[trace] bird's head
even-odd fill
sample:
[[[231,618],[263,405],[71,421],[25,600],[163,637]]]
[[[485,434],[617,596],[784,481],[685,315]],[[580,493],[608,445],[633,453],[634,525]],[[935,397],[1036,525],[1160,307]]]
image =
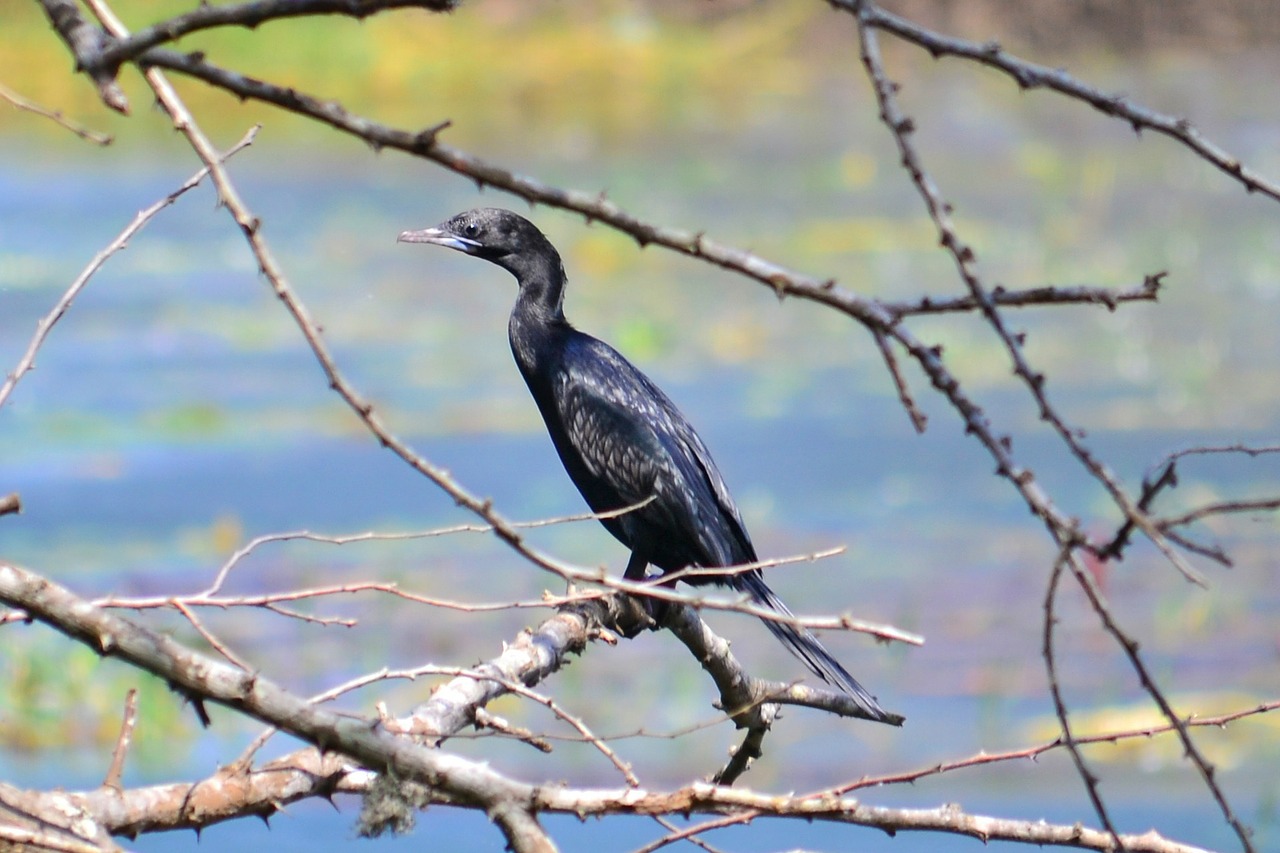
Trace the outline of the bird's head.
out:
[[[535,225],[523,217],[508,210],[497,208],[482,208],[461,213],[434,227],[416,231],[403,231],[398,238],[398,242],[429,243],[444,246],[492,262],[509,270],[523,281],[525,275],[549,263],[553,270],[559,267],[559,254]]]
[[[565,272],[558,252],[536,226],[523,217],[508,210],[496,208],[482,208],[461,213],[433,228],[401,232],[397,241],[441,245],[491,262],[511,272],[520,284],[521,293],[518,305],[553,319],[561,319]]]

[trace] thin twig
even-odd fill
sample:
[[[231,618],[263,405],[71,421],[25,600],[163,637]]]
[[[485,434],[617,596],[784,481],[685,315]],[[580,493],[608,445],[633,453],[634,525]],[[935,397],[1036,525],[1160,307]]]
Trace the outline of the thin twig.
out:
[[[545,736],[537,734],[526,728],[514,725],[504,718],[483,708],[477,708],[475,712],[475,726],[490,729],[504,736],[527,744],[544,753],[551,753],[553,748]]]
[[[450,675],[455,678],[470,678],[479,681],[492,681],[498,684],[506,691],[543,705],[557,717],[575,729],[586,743],[590,744],[616,768],[630,787],[638,788],[640,783],[628,763],[621,759],[616,752],[592,732],[584,720],[567,710],[555,700],[520,683],[504,677],[494,669],[487,667],[476,669],[466,669],[450,667],[430,667],[432,674]]]
[[[1121,290],[1084,286],[1050,286],[1012,291],[998,285],[990,290],[991,301],[1000,308],[1074,304],[1096,304],[1105,306],[1111,312],[1123,303],[1137,301],[1155,301],[1167,272],[1161,272],[1146,276],[1142,284]],[[883,305],[890,313],[899,318],[946,313],[966,313],[981,310],[978,301],[971,296],[940,297],[926,296],[914,301],[902,303],[887,302]]]
[[[886,336],[879,330],[873,330],[873,337],[881,353],[896,389],[899,399],[907,413],[915,430],[919,434],[923,434],[926,430],[928,418],[918,407],[911,393],[896,357]]]
[[[36,354],[57,322],[66,314],[72,303],[92,277],[110,257],[127,246],[129,240],[151,221],[160,211],[171,205],[181,196],[198,185],[211,170],[207,166],[197,172],[177,189],[164,198],[138,213],[130,223],[105,248],[98,252],[57,302],[51,311],[38,322],[35,334],[14,370],[8,374],[0,390],[0,408],[4,405],[19,381],[25,373],[34,368]],[[252,144],[260,128],[256,126],[248,131],[242,139],[224,153],[214,155],[215,162],[220,163]]]
[[[1033,63],[1010,54],[995,42],[975,42],[940,35],[883,9],[868,0],[827,0],[833,5],[855,14],[864,25],[883,30],[923,48],[934,57],[950,56],[975,62],[997,70],[1009,76],[1024,90],[1045,88],[1091,106],[1106,115],[1126,122],[1137,132],[1148,129],[1172,139],[1244,186],[1247,192],[1260,192],[1280,202],[1280,186],[1247,168],[1238,159],[1207,139],[1186,119],[1162,114],[1139,105],[1122,95],[1107,93],[1084,83],[1062,70]]]
[[[137,688],[130,688],[126,695],[124,713],[121,726],[108,771],[102,785],[118,792],[122,790],[121,777],[127,752],[132,742],[133,731],[136,723],[137,709]]]
[[[1051,426],[1070,451],[1107,492],[1115,503],[1183,575],[1189,581],[1205,587],[1205,579],[1182,558],[1141,509],[1133,502],[1112,473],[1083,442],[1079,431],[1069,426],[1047,398],[1045,375],[1031,367],[1025,355],[1025,336],[1010,331],[977,270],[977,258],[972,248],[960,236],[951,218],[952,206],[943,197],[924,165],[911,140],[915,127],[914,121],[903,113],[898,102],[898,86],[889,79],[881,57],[877,32],[868,19],[876,14],[876,7],[869,2],[859,5],[859,35],[862,60],[880,108],[880,117],[896,142],[902,164],[923,202],[939,236],[940,244],[952,258],[957,272],[983,316],[1007,352],[1015,374],[1025,385],[1036,404],[1040,418]],[[1055,519],[1050,525],[1051,534],[1060,542],[1058,533],[1071,525]]]
[[[1085,593],[1087,600],[1107,631],[1114,637],[1124,652],[1143,687],[1176,733],[1187,758],[1197,770],[1222,814],[1239,839],[1243,850],[1253,853],[1252,831],[1238,819],[1216,777],[1216,769],[1207,759],[1191,737],[1189,729],[1155,681],[1139,652],[1139,644],[1121,629],[1103,598],[1093,577],[1073,554],[1066,560],[1066,565]]]
[[[1175,517],[1158,519],[1155,524],[1159,529],[1166,530],[1170,528],[1187,525],[1211,516],[1228,514],[1271,511],[1280,509],[1280,498],[1265,498],[1263,499],[1226,501],[1211,503]]]
[[[201,621],[191,609],[184,604],[176,600],[172,602],[172,606],[182,614],[205,641],[234,666],[246,672],[253,671],[251,666],[232,652],[230,648],[205,627]]]
[[[60,110],[51,110],[25,98],[0,83],[0,98],[8,102],[16,108],[50,119],[81,138],[102,146],[110,145],[113,140],[113,136],[92,130],[78,123],[66,118]]]
[[[1046,670],[1050,692],[1061,731],[1060,739],[1070,754],[1078,774],[1083,782],[1090,801],[1103,826],[1120,850],[1126,849],[1098,789],[1098,778],[1089,767],[1071,728],[1068,710],[1058,675],[1054,638],[1058,618],[1056,614],[1056,600],[1065,569],[1074,557],[1070,545],[1063,545],[1051,571],[1043,604],[1044,617],[1043,621],[1042,654]]]
[[[696,836],[713,830],[746,824],[763,815],[763,811],[749,810],[726,816],[710,819],[683,829],[678,829],[668,824],[669,834],[633,850],[632,853],[650,853],[680,841],[690,841],[696,843]]]
[[[379,12],[407,8],[444,12],[452,11],[460,0],[253,0],[246,3],[234,4],[202,5],[188,12],[146,27],[131,35],[118,38],[103,48],[89,67],[112,70],[155,46],[176,40],[187,34],[211,28],[235,26],[254,29],[267,22],[295,17],[342,16],[362,20]]]
[[[923,778],[963,769],[1021,760],[1033,760],[1045,753],[1067,747],[1067,742],[1062,736],[1038,745],[996,753],[982,753],[964,758],[944,761],[911,771],[864,777],[829,790],[842,794],[858,790],[896,784],[913,783]],[[1116,744],[1124,740],[1145,739],[1176,732],[1175,726],[1166,722],[1162,725],[1115,731],[1108,731],[1087,735],[1075,734],[1072,742],[1077,745]],[[1224,728],[1234,722],[1254,716],[1280,710],[1280,700],[1271,700],[1249,708],[1207,717],[1190,715],[1183,719],[1183,724],[1190,727]]]

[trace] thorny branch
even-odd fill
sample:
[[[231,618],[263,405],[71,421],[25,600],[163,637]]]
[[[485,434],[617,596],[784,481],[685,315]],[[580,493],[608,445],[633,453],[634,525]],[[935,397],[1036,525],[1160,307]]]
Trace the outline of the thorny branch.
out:
[[[1048,678],[1049,687],[1061,733],[1060,739],[1068,751],[1084,785],[1091,804],[1106,830],[1116,842],[1116,848],[1126,850],[1098,788],[1099,779],[1090,769],[1078,744],[1069,721],[1069,712],[1058,675],[1054,638],[1057,622],[1056,607],[1057,597],[1065,567],[1074,558],[1070,545],[1064,545],[1051,571],[1043,607],[1044,611],[1042,651]]]
[[[318,708],[259,675],[245,672],[186,649],[173,640],[98,609],[51,582],[13,566],[0,564],[0,601],[21,610],[107,657],[119,658],[161,678],[183,693],[215,702],[289,732],[324,749],[338,750],[370,768],[420,780],[463,802],[484,809],[504,833],[511,848],[518,851],[550,850],[554,847],[537,822],[532,809],[532,790],[482,765],[399,738],[374,721],[346,717]]]
[[[975,62],[995,69],[1009,76],[1024,90],[1044,88],[1089,105],[1106,115],[1126,122],[1137,132],[1148,129],[1173,139],[1241,184],[1250,192],[1260,192],[1280,202],[1280,185],[1248,169],[1235,157],[1202,136],[1188,120],[1162,114],[1144,107],[1121,95],[1107,93],[1086,84],[1064,71],[1030,62],[1010,54],[994,41],[979,43],[940,35],[883,9],[874,3],[861,0],[827,0],[834,6],[855,14],[863,25],[883,30],[926,50],[935,58],[948,56]]]
[[[320,709],[263,678],[240,672],[105,611],[34,574],[0,563],[0,601],[30,612],[33,617],[110,657],[125,659],[184,691],[203,696],[288,731],[323,748],[294,752],[259,769],[229,768],[203,783],[119,792],[94,792],[62,795],[89,825],[122,834],[160,827],[153,822],[162,817],[171,822],[166,828],[203,825],[245,813],[251,801],[265,818],[299,796],[363,790],[372,778],[359,767],[394,768],[397,778],[418,779],[429,784],[431,801],[484,806],[516,850],[554,850],[533,817],[536,813],[673,815],[748,812],[809,820],[829,820],[894,831],[930,831],[965,835],[985,840],[1015,840],[1039,844],[1064,844],[1084,849],[1109,850],[1109,835],[1083,827],[973,815],[951,805],[933,809],[900,809],[871,806],[835,793],[777,796],[698,783],[667,793],[638,788],[598,789],[529,785],[508,779],[489,768],[416,743],[396,733],[414,729],[417,723],[345,717]],[[1159,853],[1193,853],[1195,849],[1150,833],[1119,836],[1126,850]],[[40,794],[0,785],[0,797],[6,804],[39,812]],[[439,690],[430,702],[444,713],[433,718],[460,727],[474,721],[474,714],[457,717],[456,708]],[[542,654],[544,644],[516,642],[501,657]],[[578,635],[585,642],[586,622],[571,614],[560,614],[563,628],[576,622]],[[466,673],[450,683],[495,684],[495,680]]]

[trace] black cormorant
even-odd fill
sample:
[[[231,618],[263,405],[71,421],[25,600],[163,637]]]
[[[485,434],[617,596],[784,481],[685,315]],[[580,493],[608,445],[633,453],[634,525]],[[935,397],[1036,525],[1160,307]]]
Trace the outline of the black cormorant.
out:
[[[520,291],[509,321],[509,338],[513,353],[567,472],[593,511],[599,514],[643,503],[638,509],[601,521],[608,531],[632,551],[625,577],[640,581],[650,563],[667,573],[691,567],[706,568],[740,566],[758,559],[740,515],[706,446],[678,409],[656,385],[610,346],[571,327],[561,310],[566,277],[558,251],[532,223],[509,210],[486,208],[462,213],[434,228],[400,233],[398,241],[436,244],[487,260],[514,274]],[[765,620],[769,630],[818,676],[854,699],[869,719],[900,725],[901,717],[887,712],[830,654],[811,632],[787,623]],[[752,601],[781,614],[791,614],[756,571],[686,577],[688,583],[718,583],[746,593]]]

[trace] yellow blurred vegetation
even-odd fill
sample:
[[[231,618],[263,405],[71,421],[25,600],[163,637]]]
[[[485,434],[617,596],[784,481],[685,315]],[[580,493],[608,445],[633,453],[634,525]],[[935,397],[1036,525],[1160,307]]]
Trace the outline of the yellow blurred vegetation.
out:
[[[1261,732],[1280,728],[1280,715],[1272,712],[1241,719],[1224,726],[1199,727],[1194,730],[1195,741],[1209,761],[1221,768],[1228,769],[1244,764],[1257,750]],[[1184,765],[1185,752],[1177,735],[1171,731],[1148,737],[1141,736],[1089,746],[1089,759],[1103,762],[1124,762],[1152,772]],[[1079,738],[1101,735],[1111,732],[1144,731],[1150,729],[1163,729],[1169,724],[1152,702],[1145,701],[1098,708],[1091,711],[1073,710],[1071,717],[1074,735]],[[1181,715],[1198,708],[1195,718],[1205,718],[1258,706],[1263,699],[1253,695],[1228,693],[1199,693],[1169,696],[1172,705]],[[1030,743],[1053,740],[1060,734],[1057,718],[1047,715],[1023,726],[1023,736]]]
[[[105,678],[103,661],[89,649],[59,641],[46,634],[15,634],[8,639],[7,653],[0,661],[0,673],[7,688],[0,697],[0,747],[19,752],[36,752],[48,749],[99,749],[104,773],[112,745],[118,736],[128,689],[138,689],[138,725],[134,737],[143,759],[152,754],[172,755],[176,736],[188,736],[197,726],[193,714],[181,701],[176,701],[165,684],[112,661],[107,664]]]
[[[175,45],[182,51],[204,51],[211,62],[241,73],[338,101],[354,112],[394,126],[415,130],[449,118],[458,124],[449,134],[461,144],[471,144],[518,127],[550,127],[565,135],[567,144],[581,144],[581,136],[611,144],[644,130],[646,139],[669,123],[718,125],[741,117],[756,97],[803,96],[810,83],[802,35],[835,15],[815,4],[748,5],[708,20],[663,13],[660,8],[608,3],[572,7],[545,3],[476,2],[445,15],[410,9],[385,12],[361,22],[336,16],[276,21],[251,30],[227,28],[193,34]],[[0,80],[26,97],[107,130],[120,132],[125,119],[113,117],[98,103],[92,85],[71,71],[71,59],[35,4],[0,2],[6,25],[0,41]],[[202,85],[180,84],[189,104],[207,125],[225,121],[231,130],[280,111],[260,105],[227,108],[236,101]],[[129,0],[112,4],[124,21],[134,30],[192,8],[191,2]],[[127,70],[121,78],[137,117],[152,103],[135,70]],[[12,110],[0,110],[0,128],[15,128]],[[22,122],[43,131],[58,132],[35,119]],[[151,122],[153,132],[166,129],[163,123]]]

